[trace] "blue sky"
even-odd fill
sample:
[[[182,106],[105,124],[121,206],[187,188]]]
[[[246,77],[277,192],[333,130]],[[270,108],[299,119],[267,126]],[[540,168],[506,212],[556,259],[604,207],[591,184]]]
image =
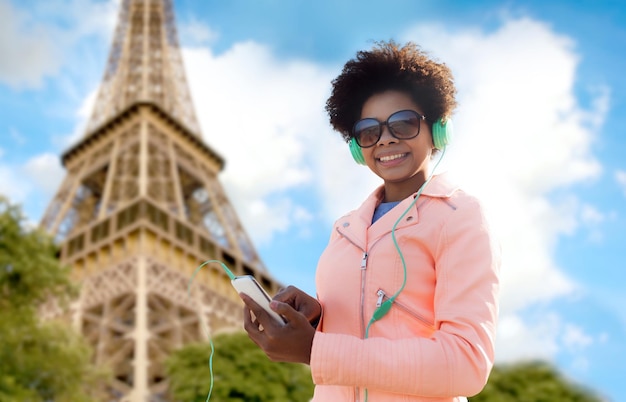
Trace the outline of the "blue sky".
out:
[[[540,357],[553,362],[568,376],[618,402],[626,389],[626,300],[625,285],[626,229],[626,78],[626,5],[618,1],[341,1],[261,0],[205,1],[179,0],[174,4],[188,82],[205,141],[225,157],[228,163],[220,178],[270,273],[284,284],[294,284],[314,294],[314,272],[318,256],[327,241],[333,220],[356,206],[380,181],[365,168],[354,164],[345,145],[330,128],[323,110],[331,82],[347,59],[376,40],[415,41],[435,57],[449,65],[456,77],[460,105],[455,116],[455,137],[439,169],[449,171],[485,202],[503,246],[501,314],[497,344],[498,363]],[[58,156],[80,138],[104,70],[117,14],[118,1],[97,0],[0,1],[0,193],[23,205],[27,216],[37,223],[64,176]]]

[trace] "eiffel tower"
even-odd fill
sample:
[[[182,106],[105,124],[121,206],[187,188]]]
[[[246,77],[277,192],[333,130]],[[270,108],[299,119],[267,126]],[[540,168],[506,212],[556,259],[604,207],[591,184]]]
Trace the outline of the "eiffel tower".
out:
[[[188,89],[179,47],[171,0],[123,0],[106,69],[91,117],[81,140],[62,155],[62,162],[68,173],[41,220],[41,225],[55,236],[61,247],[59,260],[72,268],[73,277],[81,287],[80,295],[71,308],[71,321],[94,347],[96,363],[107,366],[113,371],[115,379],[108,387],[112,399],[124,401],[167,401],[167,382],[162,362],[175,349],[187,343],[204,339],[203,327],[213,335],[221,331],[241,330],[242,303],[219,264],[208,266],[198,274],[189,293],[189,282],[200,263],[210,259],[221,260],[237,275],[249,274],[255,276],[269,292],[277,292],[279,285],[263,265],[217,178],[226,161],[203,141]]]

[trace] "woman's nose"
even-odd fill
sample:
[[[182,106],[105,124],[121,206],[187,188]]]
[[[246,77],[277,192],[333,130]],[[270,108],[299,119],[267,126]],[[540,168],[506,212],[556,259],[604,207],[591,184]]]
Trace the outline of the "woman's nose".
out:
[[[397,140],[391,133],[391,132],[389,128],[386,124],[382,126],[382,131],[381,136],[378,142],[379,145],[387,144],[396,142]]]

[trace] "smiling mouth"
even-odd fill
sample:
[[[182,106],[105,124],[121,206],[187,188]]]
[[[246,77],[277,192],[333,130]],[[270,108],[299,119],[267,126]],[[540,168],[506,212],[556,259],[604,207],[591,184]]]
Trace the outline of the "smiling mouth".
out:
[[[399,154],[389,155],[378,158],[379,161],[384,162],[389,162],[406,156],[407,154],[405,153],[401,153],[403,154]]]

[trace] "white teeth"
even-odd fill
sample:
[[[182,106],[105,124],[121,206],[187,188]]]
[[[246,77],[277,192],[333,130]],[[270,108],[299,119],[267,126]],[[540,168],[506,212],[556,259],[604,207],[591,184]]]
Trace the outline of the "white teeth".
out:
[[[382,162],[387,162],[400,158],[404,156],[404,154],[395,154],[397,155],[393,155],[381,157],[378,159]]]

